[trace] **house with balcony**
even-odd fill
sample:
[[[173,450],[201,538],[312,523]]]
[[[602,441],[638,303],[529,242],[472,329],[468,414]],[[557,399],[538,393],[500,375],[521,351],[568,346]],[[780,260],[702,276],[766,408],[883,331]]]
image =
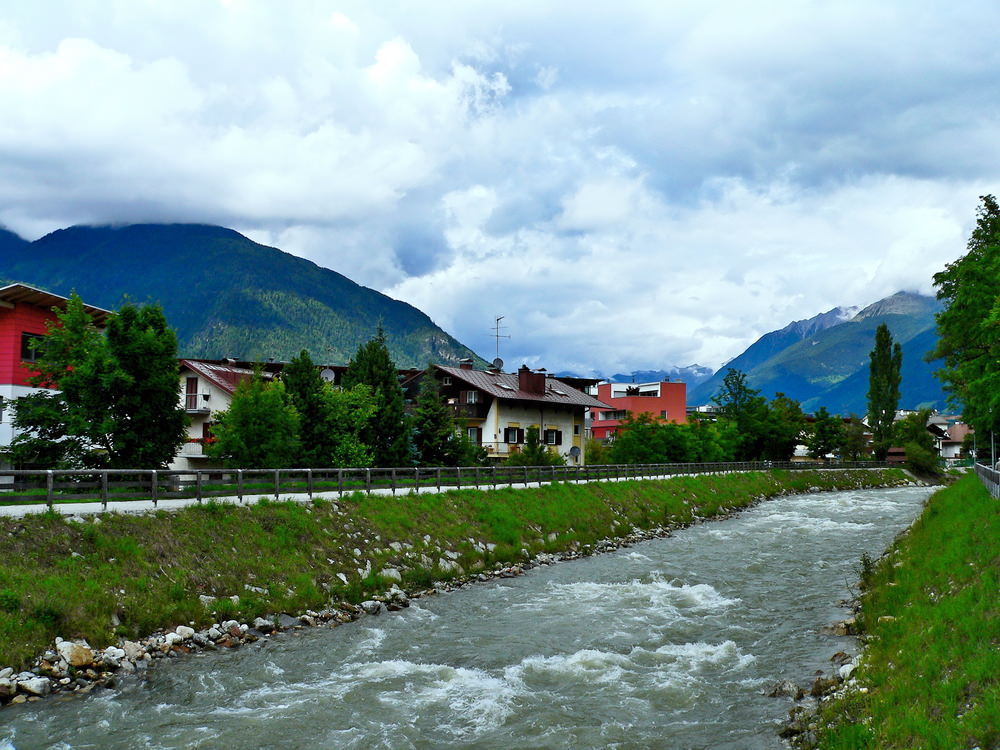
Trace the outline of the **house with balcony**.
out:
[[[218,360],[198,359],[179,359],[180,377],[179,397],[189,419],[187,439],[169,466],[170,469],[181,470],[216,467],[205,453],[205,447],[211,440],[212,414],[227,410],[238,385],[253,376],[255,366],[261,368],[262,376],[268,379],[276,377],[281,369],[281,363],[254,363],[229,359]]]
[[[682,424],[687,423],[686,384],[680,381],[644,383],[603,383],[596,386],[596,397],[608,405],[605,409],[592,408],[590,429],[592,437],[604,441],[613,440],[624,422],[641,414],[646,414],[664,421]]]
[[[568,465],[582,465],[585,461],[584,423],[587,409],[608,409],[609,405],[542,371],[536,372],[524,365],[515,373],[504,373],[498,369],[476,370],[467,360],[458,367],[434,365],[434,376],[438,379],[442,396],[452,408],[456,418],[462,420],[472,443],[483,447],[491,459],[501,460],[523,449],[528,428],[537,427],[541,442],[562,456]]]
[[[47,333],[47,324],[56,321],[55,309],[65,309],[68,298],[20,283],[14,283],[0,288],[0,448],[9,446],[15,434],[12,422],[14,404],[19,397],[46,390],[29,384],[29,378],[38,373],[31,366],[36,359],[33,343]],[[86,304],[85,309],[97,327],[102,328],[113,312]]]

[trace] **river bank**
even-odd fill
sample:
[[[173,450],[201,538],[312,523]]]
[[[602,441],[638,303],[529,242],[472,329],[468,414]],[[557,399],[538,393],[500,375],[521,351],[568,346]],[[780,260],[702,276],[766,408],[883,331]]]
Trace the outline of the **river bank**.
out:
[[[955,484],[935,493],[914,525],[877,561],[861,561],[861,592],[855,626],[865,647],[846,685],[820,704],[817,714],[801,717],[797,747],[827,750],[938,748],[973,748],[995,750],[1000,747],[1000,505],[971,471]]]
[[[720,517],[769,497],[796,492],[909,484],[909,477],[897,469],[733,474],[605,484],[555,485],[525,490],[469,491],[391,498],[358,494],[334,503],[320,501],[310,505],[267,502],[244,508],[208,505],[173,513],[74,519],[45,514],[0,523],[7,550],[0,565],[0,664],[11,664],[11,672],[0,678],[0,701],[26,700],[50,692],[80,692],[144,661],[175,656],[194,649],[226,647],[268,634],[268,628],[344,622],[369,609],[405,606],[407,593],[432,590],[435,583],[519,574],[526,562],[544,555],[585,555],[616,544],[611,540],[660,533],[707,518]]]

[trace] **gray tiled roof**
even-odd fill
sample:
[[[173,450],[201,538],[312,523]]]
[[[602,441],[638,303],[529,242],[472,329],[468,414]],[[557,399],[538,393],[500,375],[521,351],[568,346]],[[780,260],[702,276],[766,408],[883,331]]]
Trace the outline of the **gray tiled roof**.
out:
[[[462,381],[499,399],[541,402],[586,407],[613,408],[599,400],[570,386],[555,378],[546,377],[546,391],[542,393],[520,390],[519,377],[516,373],[494,373],[486,371],[434,365],[438,370]]]

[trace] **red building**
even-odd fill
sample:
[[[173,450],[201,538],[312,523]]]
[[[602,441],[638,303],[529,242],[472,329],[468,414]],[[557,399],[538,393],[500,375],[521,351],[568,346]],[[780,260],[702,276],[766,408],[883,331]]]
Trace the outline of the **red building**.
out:
[[[679,424],[686,424],[686,385],[682,382],[668,382],[638,383],[606,383],[598,385],[596,395],[599,400],[614,407],[612,410],[591,409],[591,436],[597,439],[606,440],[614,437],[621,425],[629,416],[635,418],[642,414],[648,414],[655,418]]]
[[[8,445],[13,437],[11,401],[40,390],[29,385],[28,380],[35,372],[29,367],[36,357],[31,345],[33,340],[47,333],[46,323],[55,320],[54,308],[65,308],[67,298],[22,284],[12,284],[0,288],[0,447]],[[106,310],[91,306],[84,307],[98,326],[102,326],[112,313]]]

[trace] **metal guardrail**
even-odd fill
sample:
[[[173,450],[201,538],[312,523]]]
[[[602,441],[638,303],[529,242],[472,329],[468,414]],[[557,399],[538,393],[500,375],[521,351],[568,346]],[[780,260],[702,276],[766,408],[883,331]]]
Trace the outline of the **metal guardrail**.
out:
[[[1000,499],[1000,472],[985,465],[977,463],[975,469],[977,475],[989,492],[992,497],[996,499]]]
[[[395,492],[426,491],[468,487],[493,488],[539,483],[642,479],[689,474],[722,473],[775,469],[884,468],[885,462],[763,462],[631,464],[626,465],[550,466],[545,467],[496,465],[461,467],[336,468],[318,469],[80,470],[0,470],[0,505],[23,504],[44,504],[51,508],[55,504],[100,500],[104,509],[114,502],[144,500],[156,507],[160,501],[170,499],[194,499],[198,502],[215,497],[236,497],[243,503],[246,498],[272,496],[279,500],[281,493],[313,496],[317,494],[384,491]]]

